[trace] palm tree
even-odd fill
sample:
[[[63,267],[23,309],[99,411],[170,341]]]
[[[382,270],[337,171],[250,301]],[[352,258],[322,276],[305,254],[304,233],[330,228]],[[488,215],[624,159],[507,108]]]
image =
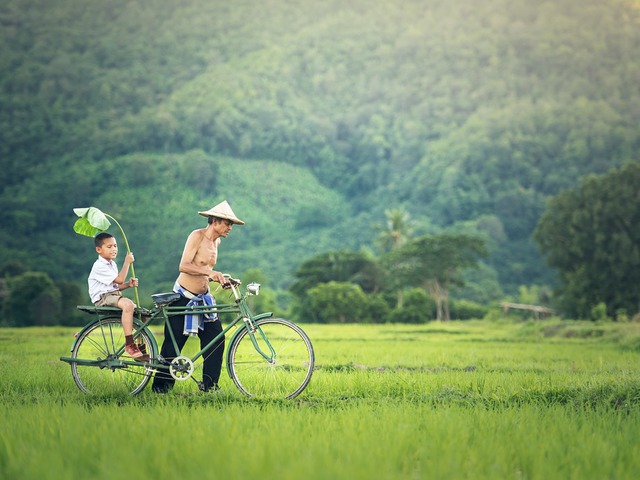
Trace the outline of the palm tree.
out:
[[[378,226],[380,233],[377,239],[377,243],[382,253],[388,253],[406,244],[413,232],[413,223],[410,219],[410,214],[405,210],[400,208],[398,209],[391,209],[385,210],[386,222],[383,226]],[[403,303],[402,286],[399,286],[397,290],[397,308],[401,308]]]
[[[413,223],[410,219],[410,215],[405,209],[391,209],[385,210],[386,222],[383,226],[376,226],[381,229],[377,240],[377,244],[382,252],[385,253],[395,249],[406,243],[413,233]]]

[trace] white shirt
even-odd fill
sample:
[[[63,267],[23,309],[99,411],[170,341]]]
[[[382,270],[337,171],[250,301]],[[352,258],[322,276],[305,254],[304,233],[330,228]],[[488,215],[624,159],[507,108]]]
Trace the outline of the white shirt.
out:
[[[114,281],[118,274],[118,267],[114,261],[107,260],[100,256],[94,263],[88,278],[89,295],[93,303],[97,302],[102,294],[114,291],[119,291],[119,286]]]

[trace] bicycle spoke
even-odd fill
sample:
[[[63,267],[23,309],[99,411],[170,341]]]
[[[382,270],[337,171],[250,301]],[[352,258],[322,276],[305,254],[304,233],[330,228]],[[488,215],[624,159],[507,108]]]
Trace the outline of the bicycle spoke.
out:
[[[256,331],[256,339],[261,350],[266,354],[270,354],[269,343],[275,352],[275,357],[270,361],[264,358],[255,348],[250,336],[246,330],[241,332],[229,347],[228,368],[236,386],[244,393],[250,396],[260,396],[278,398],[292,398],[298,395],[307,385],[312,375],[314,363],[314,355],[312,346],[307,336],[301,329],[291,322],[281,319],[263,319],[257,323],[268,341],[268,345],[260,334]]]
[[[87,393],[98,394],[124,393],[135,394],[140,392],[150,380],[151,369],[142,364],[123,364],[134,360],[124,353],[117,359],[115,352],[121,349],[123,344],[123,335],[120,319],[112,318],[98,321],[79,337],[72,353],[73,358],[95,361],[102,360],[109,363],[86,365],[75,362],[71,364],[73,378],[79,388]],[[144,344],[149,353],[154,354],[148,332],[142,332],[137,340],[139,344]]]

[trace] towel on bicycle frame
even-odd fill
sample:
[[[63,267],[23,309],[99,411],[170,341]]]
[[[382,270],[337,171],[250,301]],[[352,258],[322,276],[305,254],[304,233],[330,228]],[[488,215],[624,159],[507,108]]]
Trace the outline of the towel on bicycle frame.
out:
[[[218,320],[218,315],[215,313],[206,313],[204,314],[186,314],[184,321],[183,335],[188,336],[196,336],[199,330],[204,330],[204,322],[212,322]],[[179,293],[189,300],[187,307],[204,306],[216,306],[216,301],[209,291],[202,294],[196,295],[185,289],[176,281],[173,288],[174,292]]]

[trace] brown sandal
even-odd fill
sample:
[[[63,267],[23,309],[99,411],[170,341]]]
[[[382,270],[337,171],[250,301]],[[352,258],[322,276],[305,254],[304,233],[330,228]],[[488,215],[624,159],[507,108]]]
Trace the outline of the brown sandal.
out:
[[[145,353],[141,352],[141,350],[134,344],[126,344],[125,347],[125,352],[129,355],[135,360],[139,362],[149,362],[149,356]]]

